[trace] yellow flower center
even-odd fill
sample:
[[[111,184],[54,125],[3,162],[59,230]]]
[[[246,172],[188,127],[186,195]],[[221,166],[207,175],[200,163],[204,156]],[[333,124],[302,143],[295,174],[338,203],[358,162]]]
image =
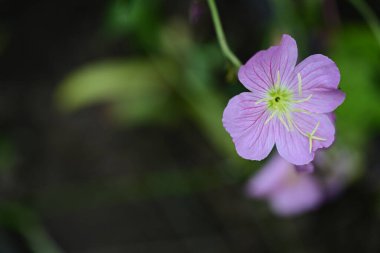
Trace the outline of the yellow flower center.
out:
[[[271,114],[266,120],[265,124],[267,124],[276,116],[288,131],[292,131],[295,129],[299,132],[304,136],[308,138],[309,142],[309,152],[311,153],[312,150],[313,140],[325,141],[325,139],[314,135],[319,127],[320,122],[318,122],[313,130],[309,133],[304,133],[297,125],[292,118],[292,112],[299,112],[307,114],[312,114],[311,112],[298,108],[294,108],[294,104],[301,103],[311,100],[312,94],[305,98],[297,100],[293,99],[293,91],[281,84],[280,72],[278,70],[277,75],[277,80],[275,84],[267,92],[266,97],[257,101],[256,104],[259,104],[263,102],[266,102],[267,107]],[[297,76],[298,80],[298,95],[302,97],[302,78],[299,72]]]

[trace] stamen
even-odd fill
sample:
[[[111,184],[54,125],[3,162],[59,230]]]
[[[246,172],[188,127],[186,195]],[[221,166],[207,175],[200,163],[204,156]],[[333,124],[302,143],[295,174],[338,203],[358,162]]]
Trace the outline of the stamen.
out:
[[[309,111],[299,108],[295,108],[294,107],[293,112],[297,112],[304,113],[308,115],[309,115],[313,114]]]
[[[279,115],[278,117],[281,123],[284,125],[288,132],[289,132],[289,128],[283,118],[282,115]]]
[[[297,103],[302,103],[307,101],[311,99],[312,95],[311,93],[307,98],[301,99],[299,100],[295,100],[292,102]]]
[[[277,80],[275,84],[276,89],[278,87],[279,87],[281,81],[280,77],[280,73],[278,69],[277,74]]]
[[[301,74],[299,73],[297,74],[298,82],[298,95],[301,96],[302,96],[302,83]]]
[[[319,120],[315,127],[311,133],[311,135],[314,135],[316,132],[320,124]]]
[[[293,125],[293,121],[292,120],[289,112],[286,112],[285,114],[285,118],[286,118],[291,131],[295,130],[294,129]]]
[[[296,125],[298,124],[294,124],[295,127],[303,136],[308,137],[308,134],[306,134]]]
[[[273,117],[278,113],[276,111],[272,112],[272,113],[269,118],[265,121],[264,125],[267,125],[265,124],[269,123],[269,121],[273,119]]]
[[[313,141],[312,137],[309,137],[309,153],[313,152],[312,151],[312,141]]]
[[[263,98],[255,102],[255,105],[257,105],[263,102],[268,101],[271,99],[267,97],[265,98]]]

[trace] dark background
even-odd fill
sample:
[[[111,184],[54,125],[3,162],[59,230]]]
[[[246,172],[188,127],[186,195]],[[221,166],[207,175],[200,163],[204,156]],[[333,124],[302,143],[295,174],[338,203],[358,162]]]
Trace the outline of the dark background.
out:
[[[43,253],[70,252],[93,253],[142,252],[344,252],[380,252],[380,208],[379,111],[378,107],[380,78],[379,73],[380,45],[362,14],[350,1],[263,1],[259,0],[217,1],[227,38],[239,58],[244,62],[255,52],[272,44],[274,36],[291,32],[298,40],[301,58],[316,52],[326,53],[336,60],[342,71],[342,88],[347,94],[347,104],[337,116],[342,145],[353,149],[360,154],[359,172],[346,186],[344,192],[315,211],[295,217],[281,218],[273,214],[265,202],[248,198],[244,193],[245,182],[263,164],[243,161],[233,152],[233,144],[222,128],[220,111],[230,98],[244,89],[234,78],[234,72],[219,51],[206,1],[107,0],[23,1],[0,0],[0,253],[26,252]],[[81,73],[82,67],[94,64],[112,59],[135,63],[132,59],[141,59],[149,63],[155,58],[161,63],[169,59],[179,65],[180,73],[177,85],[161,85],[166,101],[152,107],[145,91],[124,110],[123,101],[129,98],[113,94],[104,98],[100,95],[74,106],[68,91],[61,87],[70,86],[70,73]],[[379,17],[380,3],[375,0],[367,2],[373,12]],[[185,75],[188,69],[193,69],[198,82]],[[343,71],[354,63],[358,71]],[[170,46],[159,43],[163,35]]]

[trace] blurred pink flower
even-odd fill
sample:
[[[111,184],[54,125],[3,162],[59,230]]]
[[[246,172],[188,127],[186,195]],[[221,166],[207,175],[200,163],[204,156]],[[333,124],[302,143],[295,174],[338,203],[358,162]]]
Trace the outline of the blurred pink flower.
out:
[[[317,149],[329,147],[334,142],[335,129],[334,125],[327,114],[335,110],[345,100],[345,94],[338,89],[340,78],[339,70],[333,61],[324,55],[311,55],[296,66],[298,54],[297,45],[294,39],[288,35],[283,35],[280,45],[271,47],[267,50],[263,50],[254,55],[247,63],[240,68],[238,75],[239,79],[250,92],[244,92],[232,98],[229,102],[223,114],[223,125],[232,137],[239,155],[245,159],[256,160],[261,160],[267,157],[275,144],[278,152],[285,160],[296,165],[305,165],[311,162]]]
[[[248,183],[247,188],[247,194],[252,197],[266,199],[268,200],[273,211],[280,216],[289,216],[299,214],[317,208],[322,202],[324,198],[322,187],[316,178],[311,174],[297,172],[300,171],[310,172],[314,169],[312,164],[298,168],[285,160],[280,156],[276,154]]]

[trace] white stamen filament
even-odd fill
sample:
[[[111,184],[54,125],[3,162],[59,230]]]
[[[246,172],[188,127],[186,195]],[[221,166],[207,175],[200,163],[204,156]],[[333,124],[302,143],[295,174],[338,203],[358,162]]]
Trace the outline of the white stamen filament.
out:
[[[272,111],[272,113],[265,122],[264,124],[267,125],[265,124],[269,123],[270,119],[271,121],[277,113],[275,110],[273,113]]]
[[[255,105],[257,105],[263,102],[271,100],[271,98],[267,97],[265,98],[263,98],[255,102]]]
[[[313,114],[312,113],[306,110],[300,108],[296,108],[292,110],[295,112],[298,112],[303,113],[309,115]]]
[[[278,116],[278,117],[280,121],[284,126],[287,130],[289,133],[290,130],[286,123],[281,114]]]
[[[275,84],[276,89],[278,87],[279,87],[281,80],[280,76],[280,72],[278,70],[277,72],[277,80]]]
[[[292,102],[297,103],[302,103],[307,101],[311,99],[312,95],[311,93],[307,98],[301,99],[299,100],[295,100]]]
[[[285,118],[286,118],[291,132],[292,131],[294,130],[293,124],[293,120],[292,122],[291,116],[289,112],[286,112],[285,114]]]
[[[297,74],[298,82],[298,95],[301,96],[302,96],[302,81],[301,74],[299,73]]]

